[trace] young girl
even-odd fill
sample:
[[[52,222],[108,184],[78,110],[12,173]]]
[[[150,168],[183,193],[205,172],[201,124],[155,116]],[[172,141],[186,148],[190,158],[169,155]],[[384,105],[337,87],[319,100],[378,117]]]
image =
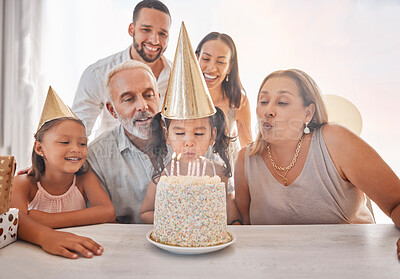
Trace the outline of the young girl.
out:
[[[73,250],[87,257],[91,257],[95,254],[100,255],[103,251],[102,247],[92,240],[67,233],[54,231],[50,228],[57,228],[111,222],[115,221],[115,213],[113,205],[93,172],[89,170],[86,160],[87,154],[87,141],[85,129],[81,120],[71,117],[62,117],[48,121],[37,131],[32,155],[32,164],[35,176],[22,175],[16,176],[14,180],[11,206],[19,209],[20,215],[20,221],[18,235],[21,239],[40,245],[47,252],[71,258],[77,258],[78,254],[70,252]],[[86,201],[90,202],[91,208],[86,208]]]
[[[168,153],[167,144],[171,147],[172,151],[178,154],[182,154],[179,160],[180,172],[181,175],[187,175],[189,164],[196,162],[200,156],[205,156],[209,146],[212,146],[213,153],[217,153],[224,161],[224,165],[214,161],[208,161],[205,175],[212,176],[217,175],[221,177],[221,181],[227,185],[228,179],[231,175],[231,168],[227,154],[227,149],[229,145],[231,138],[225,134],[225,119],[222,110],[216,108],[217,112],[213,115],[209,117],[186,120],[172,120],[167,118],[161,119],[161,114],[156,115],[153,124],[153,131],[159,135],[153,137],[154,141],[152,145],[155,156],[152,161],[155,171],[153,178],[148,187],[145,198],[140,209],[140,215],[143,223],[153,224],[154,215],[154,208],[156,189],[156,184],[161,175],[169,175],[171,168],[170,164],[164,169],[164,161]],[[237,211],[235,206],[233,193],[227,193],[227,201],[228,223],[231,223],[231,220],[238,219]],[[175,167],[174,175],[178,171]]]

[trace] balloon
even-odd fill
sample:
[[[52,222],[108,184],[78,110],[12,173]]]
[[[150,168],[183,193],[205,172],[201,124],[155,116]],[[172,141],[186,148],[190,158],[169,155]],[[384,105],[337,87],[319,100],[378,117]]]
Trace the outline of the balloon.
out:
[[[361,115],[359,111],[355,105],[345,98],[340,96],[328,94],[327,95],[323,95],[324,101],[327,108],[329,122],[339,124],[349,129],[356,134],[360,136],[362,129],[362,119]]]

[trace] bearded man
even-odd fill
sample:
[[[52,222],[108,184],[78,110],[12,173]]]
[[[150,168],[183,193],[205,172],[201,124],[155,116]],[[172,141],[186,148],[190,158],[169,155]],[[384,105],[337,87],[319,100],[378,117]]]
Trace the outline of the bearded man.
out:
[[[171,62],[165,58],[163,54],[167,47],[169,38],[169,31],[171,24],[171,17],[168,9],[162,2],[155,0],[144,0],[137,4],[133,12],[132,23],[130,23],[128,30],[129,35],[133,38],[132,44],[125,50],[100,60],[87,68],[82,75],[75,96],[72,109],[77,116],[84,121],[88,137],[91,133],[97,118],[100,114],[101,119],[99,127],[96,132],[96,136],[109,129],[120,124],[106,109],[107,97],[106,91],[104,85],[108,72],[115,66],[125,61],[132,60],[141,61],[150,67],[157,81],[158,88],[161,95],[160,103],[162,103],[165,95],[171,70]]]
[[[106,80],[106,90],[109,96],[106,105],[109,112],[121,125],[103,133],[90,144],[88,150],[88,161],[99,179],[103,187],[108,194],[115,208],[117,222],[122,223],[141,223],[139,210],[145,196],[147,188],[153,174],[153,169],[151,161],[152,151],[149,147],[152,137],[151,122],[160,109],[160,95],[157,88],[156,79],[150,67],[141,62],[133,60],[129,60],[111,69]]]

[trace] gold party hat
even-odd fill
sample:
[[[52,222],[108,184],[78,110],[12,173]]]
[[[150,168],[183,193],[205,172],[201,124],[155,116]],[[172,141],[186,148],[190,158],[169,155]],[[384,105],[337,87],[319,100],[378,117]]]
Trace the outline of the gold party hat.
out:
[[[48,92],[44,105],[39,123],[38,130],[47,122],[51,120],[63,117],[67,117],[78,118],[72,111],[69,107],[65,105],[61,99],[52,88],[50,85]]]
[[[199,65],[189,39],[184,23],[182,22],[174,60],[164,101],[161,113],[164,117],[172,119],[193,119],[207,117],[213,115],[216,111]]]

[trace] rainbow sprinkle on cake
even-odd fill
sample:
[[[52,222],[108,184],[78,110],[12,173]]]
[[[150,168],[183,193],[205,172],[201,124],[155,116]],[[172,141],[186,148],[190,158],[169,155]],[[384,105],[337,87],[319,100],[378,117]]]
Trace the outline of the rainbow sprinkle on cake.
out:
[[[218,176],[211,177],[207,176],[162,176],[157,186],[154,217],[154,231],[151,238],[160,243],[185,247],[203,247],[223,244],[231,241],[231,237],[226,228],[227,219],[226,212],[226,194],[225,185]]]

